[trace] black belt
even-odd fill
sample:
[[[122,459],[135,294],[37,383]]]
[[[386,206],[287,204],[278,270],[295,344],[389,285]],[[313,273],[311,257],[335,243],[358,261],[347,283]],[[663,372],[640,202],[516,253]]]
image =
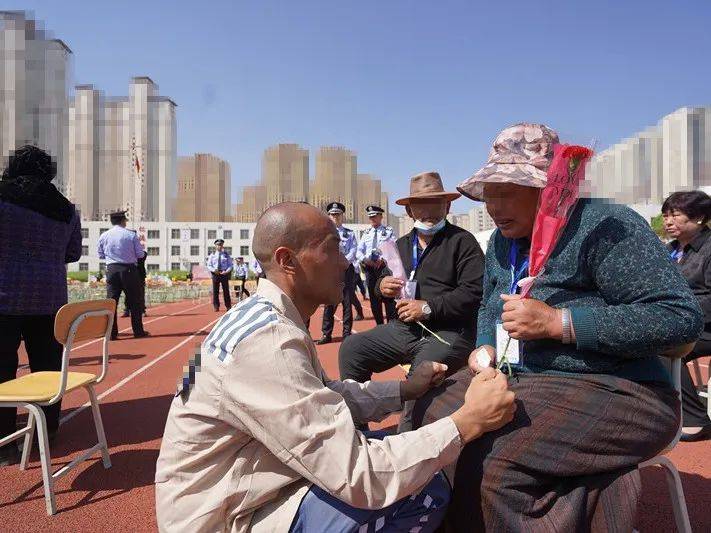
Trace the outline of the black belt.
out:
[[[114,262],[116,263],[111,263],[107,265],[107,267],[116,266],[132,267],[136,267],[138,265],[135,263],[122,263]]]

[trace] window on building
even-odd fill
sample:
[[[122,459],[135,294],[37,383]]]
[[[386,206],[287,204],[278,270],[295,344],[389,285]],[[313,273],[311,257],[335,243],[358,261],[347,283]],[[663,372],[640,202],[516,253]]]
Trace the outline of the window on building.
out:
[[[223,238],[226,239],[232,239],[232,231],[230,230],[224,230],[223,233]]]
[[[224,250],[226,253],[231,255],[232,253],[232,247],[224,247]]]
[[[88,263],[82,262],[83,263],[79,263],[79,271],[88,271]]]
[[[108,228],[100,228],[99,233],[99,235],[103,234],[104,232],[108,231]]]
[[[147,250],[147,255],[150,256],[158,256],[159,254],[159,247],[148,247]]]
[[[174,246],[176,245],[172,246],[171,247],[171,255],[174,256],[179,256],[181,252],[181,250],[180,246]]]
[[[240,256],[245,257],[249,256],[250,250],[249,246],[240,246]]]
[[[147,238],[150,239],[159,239],[160,237],[160,231],[158,230],[148,230],[147,233]]]
[[[207,230],[207,238],[213,240],[215,240],[217,237],[217,231],[215,230]]]
[[[181,238],[181,234],[180,229],[171,229],[171,239],[179,239]]]
[[[105,272],[106,270],[106,263],[104,262],[100,262],[99,265],[99,271],[101,272]]]
[[[172,262],[171,265],[171,270],[175,271],[177,270],[181,270],[181,266],[180,263],[176,262]]]
[[[199,239],[200,237],[200,230],[198,229],[190,229],[190,238],[193,239]]]
[[[88,254],[88,245],[82,245],[82,249],[81,254],[83,256],[87,256]]]
[[[194,245],[190,247],[190,255],[193,256],[198,256],[199,254],[199,246],[194,246]]]
[[[90,229],[83,227],[81,229],[81,237],[84,239],[89,237],[89,230]]]
[[[159,269],[159,265],[157,264],[147,264],[146,267],[147,271],[158,271]]]
[[[245,240],[245,239],[249,239],[249,229],[241,229],[240,232],[240,239]]]
[[[215,252],[216,249],[215,246],[209,246],[207,251],[208,253],[208,255],[210,255]]]

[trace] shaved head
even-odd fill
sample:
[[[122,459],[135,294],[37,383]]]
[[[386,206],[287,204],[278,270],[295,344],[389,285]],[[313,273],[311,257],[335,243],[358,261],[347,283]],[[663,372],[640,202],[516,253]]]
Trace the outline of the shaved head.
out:
[[[334,231],[334,224],[325,214],[311,205],[299,202],[285,202],[274,206],[268,209],[260,216],[255,229],[253,243],[253,252],[266,274],[273,267],[272,263],[275,251],[280,247],[285,247],[297,254],[306,247],[315,243],[320,243]]]

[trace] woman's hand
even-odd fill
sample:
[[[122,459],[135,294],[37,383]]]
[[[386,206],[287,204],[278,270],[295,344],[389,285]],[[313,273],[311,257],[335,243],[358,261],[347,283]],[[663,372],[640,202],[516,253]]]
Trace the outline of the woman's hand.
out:
[[[511,338],[521,340],[533,340],[549,338],[562,340],[562,314],[561,310],[549,306],[544,302],[530,298],[522,299],[520,295],[501,294],[501,298],[505,301],[502,316],[503,327],[509,334]]]

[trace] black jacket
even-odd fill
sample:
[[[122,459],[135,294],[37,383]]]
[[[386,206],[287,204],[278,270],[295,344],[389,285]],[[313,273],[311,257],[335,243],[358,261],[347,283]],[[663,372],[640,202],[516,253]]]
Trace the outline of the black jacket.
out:
[[[705,317],[705,326],[700,338],[705,341],[711,341],[711,229],[704,227],[694,239],[684,248],[682,257],[677,266],[687,281],[698,301]],[[678,248],[678,241],[674,240],[669,243],[668,247],[670,251]]]
[[[474,331],[482,295],[482,284],[484,268],[484,255],[475,237],[465,230],[447,222],[444,228],[438,232],[421,254],[415,277],[417,284],[416,298],[427,301],[432,310],[431,316],[425,323],[429,328],[450,330],[469,329]],[[417,237],[414,230],[397,240],[398,249],[407,275],[411,272],[413,263],[412,250],[413,240]],[[379,287],[381,278],[393,274],[386,268],[381,274],[376,285],[376,293],[381,296]]]

